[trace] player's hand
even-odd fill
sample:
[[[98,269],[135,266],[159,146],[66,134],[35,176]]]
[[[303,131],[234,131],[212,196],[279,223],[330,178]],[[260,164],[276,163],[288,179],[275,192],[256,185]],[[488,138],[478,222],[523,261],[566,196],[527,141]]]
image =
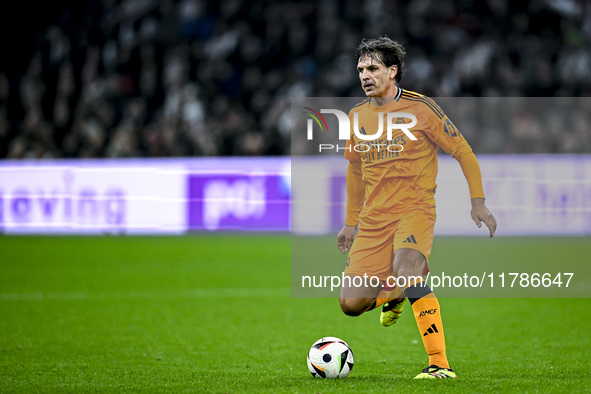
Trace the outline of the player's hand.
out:
[[[337,239],[337,246],[342,254],[344,254],[349,251],[355,235],[358,226],[351,226],[345,225],[338,234]]]
[[[497,227],[497,223],[493,215],[487,208],[484,203],[484,198],[475,198],[471,200],[472,204],[471,216],[474,221],[480,229],[483,221],[488,228],[490,232],[490,237],[492,238],[495,232]]]

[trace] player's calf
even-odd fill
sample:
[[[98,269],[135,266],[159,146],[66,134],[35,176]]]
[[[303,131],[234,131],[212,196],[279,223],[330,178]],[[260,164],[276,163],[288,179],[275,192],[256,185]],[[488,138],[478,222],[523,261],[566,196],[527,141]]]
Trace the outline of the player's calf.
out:
[[[373,287],[369,286],[365,287],[356,287],[349,283],[345,282],[341,288],[340,295],[340,302],[341,310],[346,314],[350,316],[358,316],[370,309],[374,306],[381,287]]]

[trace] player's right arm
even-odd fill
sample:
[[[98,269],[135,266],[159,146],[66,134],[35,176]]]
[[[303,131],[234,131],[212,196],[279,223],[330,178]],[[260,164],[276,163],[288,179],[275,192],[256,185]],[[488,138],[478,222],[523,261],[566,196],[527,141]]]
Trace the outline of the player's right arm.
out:
[[[337,245],[340,251],[344,254],[349,250],[359,223],[359,215],[364,205],[365,191],[365,185],[362,178],[361,162],[350,161],[349,164],[346,177],[347,193],[347,212],[346,221],[344,226],[339,233],[337,237]]]

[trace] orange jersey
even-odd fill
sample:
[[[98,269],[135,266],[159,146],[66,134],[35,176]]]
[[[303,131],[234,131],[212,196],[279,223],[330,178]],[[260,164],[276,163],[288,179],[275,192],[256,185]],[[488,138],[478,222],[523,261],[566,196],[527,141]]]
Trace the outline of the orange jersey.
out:
[[[465,139],[433,100],[420,94],[399,89],[397,97],[385,106],[376,107],[369,98],[350,110],[351,134],[343,157],[351,161],[347,177],[348,189],[347,225],[356,225],[359,221],[362,227],[372,227],[381,226],[415,209],[420,209],[434,212],[435,204],[436,177],[438,172],[437,151],[438,146],[458,160],[462,166],[470,187],[471,198],[484,198],[478,165],[470,147]],[[412,140],[400,128],[393,128],[391,141],[387,139],[387,113],[409,113],[416,117],[416,125],[408,130],[417,140]],[[383,133],[377,140],[365,141],[359,138],[354,132],[354,113],[357,113],[359,133],[370,136],[379,130],[379,117],[383,116]],[[392,119],[392,124],[412,123],[412,118],[401,116]],[[361,169],[359,174],[359,162]]]

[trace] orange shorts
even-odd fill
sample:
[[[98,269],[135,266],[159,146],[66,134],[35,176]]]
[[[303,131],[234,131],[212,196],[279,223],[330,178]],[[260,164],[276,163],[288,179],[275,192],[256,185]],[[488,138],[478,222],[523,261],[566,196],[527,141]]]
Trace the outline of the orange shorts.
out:
[[[423,254],[428,262],[433,242],[435,216],[434,212],[414,211],[384,227],[368,229],[367,228],[359,229],[350,250],[344,274],[348,276],[377,276],[383,284],[389,276],[394,276],[393,267],[394,254],[397,250],[403,248],[408,248],[417,250]],[[428,274],[428,265],[426,265],[424,274]]]

